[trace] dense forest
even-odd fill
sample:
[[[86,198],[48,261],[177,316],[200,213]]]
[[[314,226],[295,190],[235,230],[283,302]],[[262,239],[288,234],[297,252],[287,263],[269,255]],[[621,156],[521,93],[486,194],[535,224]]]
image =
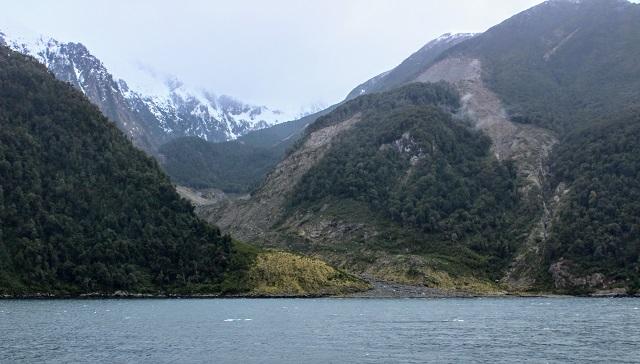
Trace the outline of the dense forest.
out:
[[[546,188],[552,191],[561,181],[567,185],[568,193],[560,208],[558,220],[553,223],[545,256],[548,265],[562,258],[570,261],[572,273],[578,276],[602,272],[609,280],[640,288],[639,254],[640,210],[638,205],[640,189],[640,151],[637,145],[640,135],[638,108],[640,97],[640,28],[640,6],[626,1],[612,0],[585,0],[580,2],[546,2],[510,19],[481,35],[450,50],[449,54],[460,53],[480,58],[486,70],[484,77],[487,84],[501,97],[512,120],[523,123],[530,123],[556,131],[561,139],[551,156],[551,176]]]
[[[518,213],[523,207],[517,192],[517,174],[512,163],[500,163],[490,154],[490,139],[461,120],[453,118],[451,113],[459,104],[457,95],[444,84],[413,84],[390,92],[366,95],[347,103],[314,124],[314,128],[342,119],[359,110],[364,110],[362,120],[336,141],[323,159],[306,174],[291,195],[291,208],[308,208],[332,200],[342,201],[353,200],[365,203],[373,214],[392,221],[402,227],[415,231],[422,251],[433,253],[444,247],[449,253],[454,246],[466,248],[487,257],[487,270],[498,272],[518,246],[514,235],[528,223],[518,219]]]
[[[58,81],[40,64],[33,59],[1,47],[0,58],[0,294],[14,294],[40,292],[72,293],[123,290],[142,292],[205,290],[209,292],[217,291],[227,272],[245,264],[241,256],[233,255],[234,247],[229,237],[196,218],[190,204],[178,196],[168,179],[154,161],[135,148],[84,96],[69,85]]]
[[[260,183],[268,172],[281,160],[285,153],[301,136],[306,126],[334,108],[330,107],[320,112],[306,116],[296,120],[276,125],[269,128],[251,132],[235,140],[221,143],[210,143],[199,138],[191,137],[178,138],[165,144],[160,147],[162,166],[175,183],[198,189],[214,188],[233,193],[245,193],[250,191]]]
[[[280,160],[286,149],[287,144],[279,144],[273,147],[257,147],[236,141],[221,143],[211,143],[196,137],[176,138],[160,147],[160,152],[163,157],[163,167],[176,184],[202,189],[207,188],[217,188],[226,192],[237,193],[247,192],[260,182],[263,176]]]
[[[556,150],[552,167],[555,183],[565,182],[570,185],[566,205],[562,208],[558,223],[554,224],[547,258],[553,262],[561,258],[570,259],[582,273],[603,273],[617,280],[628,281],[638,289],[640,285],[640,143],[640,111],[631,110],[606,121],[601,121],[590,127],[571,133]]]

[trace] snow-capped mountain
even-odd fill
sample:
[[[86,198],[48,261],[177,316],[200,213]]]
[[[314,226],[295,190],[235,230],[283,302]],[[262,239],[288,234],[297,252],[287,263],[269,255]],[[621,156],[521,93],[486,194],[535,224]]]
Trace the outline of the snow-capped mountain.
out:
[[[262,106],[249,105],[228,96],[217,96],[210,92],[189,88],[174,78],[154,75],[145,75],[137,80],[148,80],[130,85],[125,81],[112,75],[101,61],[90,53],[86,47],[79,43],[64,43],[48,37],[0,32],[0,43],[24,54],[31,55],[46,66],[60,80],[68,82],[81,91],[140,148],[152,154],[156,153],[160,145],[176,137],[189,136],[196,136],[209,141],[218,142],[234,139],[250,131],[259,129],[294,119],[296,115],[291,115]]]

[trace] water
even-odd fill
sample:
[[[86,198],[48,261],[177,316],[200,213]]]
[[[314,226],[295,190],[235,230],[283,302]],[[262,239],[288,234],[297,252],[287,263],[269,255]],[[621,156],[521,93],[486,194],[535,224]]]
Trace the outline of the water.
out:
[[[0,362],[150,362],[281,363],[460,362],[640,362],[640,299],[533,298],[529,299],[506,298],[484,299],[325,299],[111,300],[0,300]]]

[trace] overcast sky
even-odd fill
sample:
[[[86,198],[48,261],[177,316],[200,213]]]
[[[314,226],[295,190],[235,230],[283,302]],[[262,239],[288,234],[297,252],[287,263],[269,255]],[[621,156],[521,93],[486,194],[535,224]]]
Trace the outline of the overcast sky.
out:
[[[316,103],[330,104],[340,100],[356,85],[395,66],[431,39],[448,32],[480,32],[517,13],[541,2],[537,0],[258,0],[197,1],[134,0],[71,1],[1,0],[0,30],[4,17],[40,33],[46,34],[63,41],[80,41],[114,73],[125,78],[134,78],[139,64],[164,74],[172,74],[189,85],[205,88],[219,94],[229,94],[247,102],[295,111]]]

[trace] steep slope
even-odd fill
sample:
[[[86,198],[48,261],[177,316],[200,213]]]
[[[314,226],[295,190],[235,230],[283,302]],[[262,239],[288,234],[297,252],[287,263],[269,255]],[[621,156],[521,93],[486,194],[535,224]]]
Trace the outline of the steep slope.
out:
[[[349,100],[368,93],[386,91],[403,85],[414,80],[419,74],[445,51],[454,46],[468,39],[474,38],[475,34],[467,33],[463,33],[453,34],[447,33],[428,43],[392,70],[383,73],[358,86],[348,94],[346,99]]]
[[[484,77],[488,87],[494,91],[506,105],[507,112],[514,121],[537,125],[560,132],[571,131],[580,123],[587,123],[596,116],[603,116],[636,103],[640,81],[637,76],[640,72],[640,66],[635,60],[640,54],[640,30],[637,26],[640,16],[640,5],[623,0],[586,0],[578,1],[556,0],[546,2],[514,17],[478,36],[448,51],[447,56],[463,55],[480,59],[485,69]]]
[[[521,13],[483,33],[462,41],[442,51],[435,57],[423,56],[422,68],[411,77],[404,78],[403,83],[446,81],[454,85],[462,95],[463,109],[467,116],[492,139],[492,150],[499,159],[514,161],[520,175],[531,183],[521,186],[520,192],[535,208],[530,218],[537,220],[502,281],[514,289],[527,289],[541,285],[561,275],[550,277],[548,268],[558,266],[559,258],[548,251],[558,251],[556,234],[563,228],[554,225],[564,223],[562,216],[569,216],[576,207],[569,201],[573,195],[572,182],[558,179],[549,168],[560,156],[553,151],[569,150],[579,154],[578,138],[569,136],[573,130],[590,128],[594,119],[602,119],[638,104],[640,67],[636,61],[640,52],[640,6],[624,0],[552,0]],[[590,290],[628,284],[628,278],[620,279],[603,261],[600,266],[592,264],[582,265],[579,259],[563,266],[564,275],[576,278],[556,280],[550,286],[572,290],[571,281],[577,282],[575,288]],[[396,87],[399,82],[387,79],[387,75],[400,70],[393,70],[381,77],[376,77],[364,85],[375,84],[374,91]],[[619,232],[599,230],[591,237],[603,241],[619,241]],[[579,275],[587,271],[606,277],[594,283]],[[570,245],[571,239],[582,240],[578,235],[565,235],[560,241]],[[625,243],[617,245],[617,253],[627,257]],[[612,156],[606,154],[597,156],[604,162]],[[576,272],[568,273],[570,265]]]
[[[153,160],[143,154],[79,92],[69,85],[58,81],[36,60],[0,46],[0,187],[0,297],[30,295],[127,294],[121,292],[155,294],[319,295],[354,292],[368,288],[367,284],[317,260],[283,253],[262,251],[236,243],[196,217],[190,204],[178,196],[172,185]]]
[[[168,180],[154,162],[140,152],[79,93],[69,86],[57,81],[35,60],[1,47],[0,58],[0,141],[0,202],[0,218],[2,229],[0,237],[0,291],[13,294],[35,292],[81,292],[125,290],[146,291],[193,289],[207,287],[212,290],[222,281],[229,264],[232,247],[230,239],[197,219],[188,203],[178,197]]]
[[[551,130],[560,138],[556,151],[571,150],[575,155],[551,153],[540,159],[542,182],[542,216],[504,282],[519,287],[529,287],[549,280],[549,272],[557,272],[551,276],[554,288],[594,290],[619,285],[628,287],[628,275],[616,276],[604,259],[598,264],[587,264],[583,258],[570,263],[560,264],[561,256],[554,256],[549,251],[559,251],[553,247],[559,241],[570,246],[582,239],[577,231],[560,239],[556,235],[570,222],[565,219],[578,207],[571,203],[575,181],[558,179],[555,171],[549,171],[548,163],[557,164],[559,159],[578,158],[584,145],[575,137],[569,137],[574,131],[591,128],[594,119],[607,118],[635,105],[640,95],[640,68],[635,60],[640,53],[640,32],[636,26],[640,20],[640,6],[621,0],[559,1],[546,2],[520,14],[480,35],[449,50],[438,63],[446,62],[450,59],[471,58],[480,60],[484,66],[483,80],[502,102],[509,119],[520,124],[533,125]],[[620,241],[620,232],[599,230],[589,238],[602,241]],[[601,164],[612,157],[613,150],[606,150],[595,158]],[[613,244],[609,247],[622,256],[627,256],[625,244]],[[587,271],[600,275],[602,279],[594,281],[580,275]],[[564,275],[578,278],[564,280],[558,270],[564,271]],[[605,189],[613,189],[611,178],[605,185]],[[606,213],[601,206],[597,206],[598,213]],[[518,163],[527,169],[526,163]]]
[[[432,279],[442,282],[433,271],[458,272],[472,270],[474,275],[495,278],[511,290],[546,289],[588,292],[601,289],[635,289],[638,280],[637,245],[634,235],[639,215],[634,202],[623,199],[623,192],[633,197],[638,176],[633,173],[635,128],[640,76],[637,60],[640,50],[640,6],[623,0],[552,0],[525,11],[479,35],[463,37],[440,48],[427,46],[395,69],[380,75],[358,87],[347,97],[353,100],[308,127],[303,138],[248,201],[204,208],[202,213],[225,228],[262,243],[284,245],[294,249],[315,251],[354,270],[422,284]],[[518,191],[513,204],[496,220],[485,214],[467,220],[487,223],[490,228],[478,233],[476,244],[453,245],[454,250],[430,250],[427,258],[417,253],[413,240],[425,240],[432,249],[443,238],[429,235],[398,234],[394,224],[405,227],[430,216],[442,217],[442,213],[430,215],[440,201],[413,192],[419,189],[403,188],[410,195],[394,194],[394,184],[387,184],[388,159],[377,154],[385,134],[367,136],[358,126],[374,127],[376,116],[364,117],[367,112],[378,113],[378,117],[397,121],[406,117],[404,126],[411,128],[411,113],[384,114],[366,101],[367,96],[413,83],[447,81],[461,96],[457,119],[465,118],[474,129],[489,137],[491,154],[501,167],[513,166],[516,175],[508,178]],[[415,151],[411,133],[394,141],[398,150]],[[460,233],[446,223],[457,238],[473,239],[473,229]],[[442,194],[443,203],[455,206],[456,193]],[[503,197],[499,178],[494,186],[484,188]],[[344,111],[359,103],[364,107],[353,113]],[[408,208],[398,209],[398,201],[409,201]],[[455,255],[463,258],[459,261],[438,259]],[[396,252],[397,256],[379,255],[379,251]],[[411,172],[397,186],[411,180]],[[387,233],[387,241],[375,239]],[[477,255],[465,255],[468,247]],[[483,238],[498,244],[493,248]],[[420,273],[413,279],[408,271]],[[393,204],[384,196],[394,196]],[[385,189],[376,185],[384,180]]]
[[[631,109],[597,122],[593,126],[571,133],[557,149],[551,169],[554,177],[554,184],[566,184],[571,187],[565,191],[564,204],[554,222],[546,252],[546,261],[550,266],[549,270],[555,288],[569,290],[588,290],[593,287],[610,287],[621,284],[635,291],[640,290],[640,145],[640,114],[638,109]]]
[[[176,79],[159,79],[150,75],[140,76],[146,81],[133,87],[123,80],[115,77],[109,72],[102,62],[90,53],[84,45],[77,43],[63,43],[53,39],[40,36],[6,35],[0,32],[0,44],[4,44],[19,52],[33,56],[49,68],[59,80],[68,82],[81,91],[140,148],[155,155],[161,144],[178,137],[193,136],[215,142],[230,140],[251,131],[294,119],[294,117],[277,110],[271,110],[264,106],[247,105],[228,96],[217,96],[205,91],[189,89]]]
[[[318,255],[353,272],[370,274],[376,278],[439,286],[448,282],[459,288],[489,289],[488,281],[496,278],[516,246],[511,245],[510,235],[522,233],[528,222],[520,220],[517,212],[524,207],[517,195],[517,176],[509,164],[500,163],[490,152],[490,141],[463,120],[453,119],[451,113],[461,105],[452,89],[442,85],[413,84],[390,92],[363,96],[347,102],[314,123],[292,151],[269,175],[264,183],[249,200],[224,202],[219,205],[201,207],[200,213],[229,231],[249,241],[299,250]]]

